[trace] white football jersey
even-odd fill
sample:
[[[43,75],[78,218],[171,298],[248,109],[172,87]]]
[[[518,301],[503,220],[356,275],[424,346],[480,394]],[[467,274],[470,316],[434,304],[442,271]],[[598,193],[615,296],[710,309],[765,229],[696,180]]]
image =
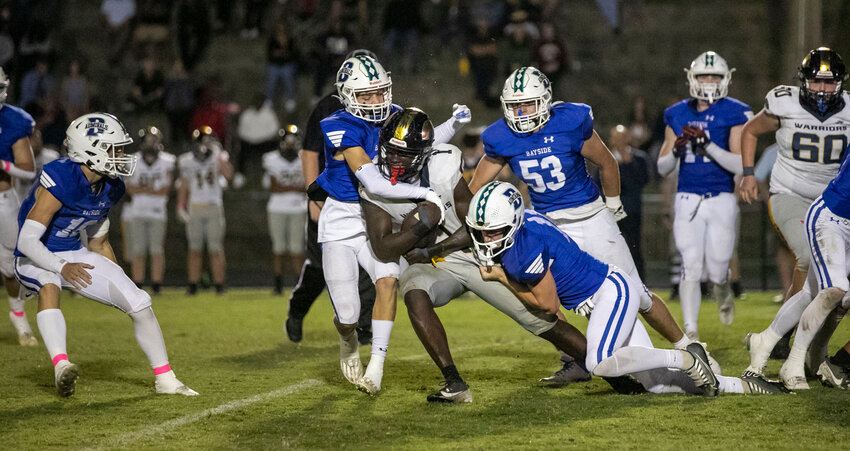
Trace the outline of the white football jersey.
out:
[[[134,174],[125,181],[129,186],[149,188],[160,190],[169,185],[169,174],[173,173],[176,161],[176,157],[172,154],[165,152],[160,152],[159,156],[152,164],[148,164],[140,154]],[[166,207],[168,195],[157,195],[140,193],[133,196],[133,216],[137,217],[162,220],[166,220]]]
[[[422,174],[423,185],[428,186],[434,190],[443,201],[446,209],[445,222],[440,226],[441,232],[436,241],[444,239],[464,225],[462,218],[458,218],[455,208],[454,190],[458,182],[463,180],[462,173],[462,153],[456,146],[449,144],[438,144],[433,147],[433,152]],[[415,208],[416,204],[408,200],[400,199],[388,199],[369,193],[361,186],[359,191],[362,198],[374,204],[391,215],[395,230],[398,230],[405,217]],[[447,261],[457,261],[470,263],[476,263],[473,254],[457,251],[445,257]]]
[[[778,156],[771,175],[770,192],[797,195],[811,201],[818,197],[838,172],[844,150],[850,141],[850,97],[845,91],[842,95],[844,102],[843,108],[822,120],[803,107],[799,99],[799,87],[791,86],[778,86],[767,94],[765,111],[777,117],[780,121],[780,127],[776,134],[776,140],[778,147]]]
[[[300,158],[290,161],[283,157],[278,150],[274,150],[264,154],[262,160],[265,176],[272,177],[280,184],[285,186],[304,187],[304,182]],[[306,212],[307,206],[307,197],[305,192],[286,192],[272,193],[267,206],[267,211],[274,213],[289,213]]]
[[[192,152],[187,152],[181,155],[178,160],[178,164],[181,178],[185,178],[188,182],[189,186],[189,204],[209,204],[222,205],[222,197],[223,189],[219,179],[221,175],[220,170],[220,160],[222,153],[217,147],[213,147],[213,152],[206,160],[201,161],[196,158]]]

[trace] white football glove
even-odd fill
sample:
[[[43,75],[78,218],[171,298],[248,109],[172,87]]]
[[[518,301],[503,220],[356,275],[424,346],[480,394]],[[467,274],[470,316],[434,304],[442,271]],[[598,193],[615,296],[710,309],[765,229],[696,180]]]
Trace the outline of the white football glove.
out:
[[[605,201],[606,206],[614,217],[615,221],[619,221],[627,217],[627,215],[625,211],[619,195],[617,196],[606,196]]]
[[[589,318],[592,312],[595,305],[590,299],[587,299],[574,308],[575,313],[584,317]]]
[[[440,209],[441,215],[439,224],[441,224],[445,221],[446,208],[438,194],[432,189],[429,189],[424,199],[426,201],[431,202],[437,205]]]
[[[471,120],[471,110],[465,105],[458,104],[454,104],[452,108],[452,116],[455,120],[458,127],[468,124]]]

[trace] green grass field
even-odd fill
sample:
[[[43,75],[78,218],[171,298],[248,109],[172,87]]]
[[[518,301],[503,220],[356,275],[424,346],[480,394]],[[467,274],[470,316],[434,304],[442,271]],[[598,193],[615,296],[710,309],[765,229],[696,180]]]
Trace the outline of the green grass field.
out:
[[[424,397],[438,386],[442,378],[412,331],[401,303],[384,375],[384,391],[375,399],[358,391],[340,376],[337,337],[331,323],[332,309],[324,295],[306,318],[304,342],[297,345],[286,340],[282,327],[287,305],[286,297],[272,297],[264,290],[233,290],[223,297],[206,294],[188,299],[175,289],[154,301],[174,369],[180,379],[202,394],[194,398],[154,395],[152,372],[134,339],[130,320],[118,311],[81,298],[65,298],[63,308],[68,326],[68,355],[81,369],[75,397],[60,400],[55,394],[51,364],[44,348],[20,348],[8,322],[0,328],[0,351],[3,375],[0,384],[0,446],[5,449],[82,448],[224,449],[339,448],[361,447],[375,449],[591,448],[834,449],[850,416],[850,392],[824,388],[811,379],[811,391],[785,396],[722,395],[714,400],[680,395],[616,395],[601,379],[556,390],[539,386],[536,380],[558,368],[557,357],[551,345],[525,332],[481,300],[459,299],[438,311],[446,327],[457,365],[473,391],[473,405],[428,405]],[[714,303],[703,305],[701,333],[727,375],[739,374],[749,361],[742,340],[747,331],[765,328],[777,309],[769,294],[752,294],[740,303],[734,326],[719,326]],[[850,338],[848,328],[842,324],[831,344],[831,352]],[[777,374],[780,363],[771,360],[767,374]],[[568,313],[568,319],[584,329],[584,320]],[[28,302],[27,312],[34,325],[35,305]],[[680,317],[680,305],[673,303],[670,310]],[[361,356],[368,361],[369,347],[361,347]],[[654,334],[656,344],[667,346]]]

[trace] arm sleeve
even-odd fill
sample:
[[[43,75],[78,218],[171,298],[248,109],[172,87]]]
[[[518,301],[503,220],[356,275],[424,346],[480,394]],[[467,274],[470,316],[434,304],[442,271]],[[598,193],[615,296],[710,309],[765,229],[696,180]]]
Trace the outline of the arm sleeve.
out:
[[[35,171],[28,171],[21,169],[17,167],[10,161],[0,160],[0,168],[11,176],[21,179],[26,180],[32,180],[35,176]]]
[[[742,174],[742,160],[741,155],[734,154],[724,149],[711,141],[706,147],[706,150],[711,158],[719,165],[728,171],[738,175]]]
[[[46,226],[34,220],[26,220],[20,230],[18,240],[18,250],[39,266],[53,272],[60,273],[63,267],[68,262],[48,250],[46,246],[41,242],[41,238],[46,230]]]
[[[371,194],[390,199],[424,199],[430,190],[426,188],[406,183],[399,183],[393,184],[382,175],[374,163],[369,163],[360,167],[355,173],[355,175],[365,189]]]
[[[659,174],[666,177],[672,173],[677,169],[678,165],[679,159],[674,156],[672,151],[663,156],[659,157],[657,165]]]
[[[434,145],[448,143],[453,137],[456,131],[461,128],[462,124],[458,124],[454,117],[452,116],[434,129]]]

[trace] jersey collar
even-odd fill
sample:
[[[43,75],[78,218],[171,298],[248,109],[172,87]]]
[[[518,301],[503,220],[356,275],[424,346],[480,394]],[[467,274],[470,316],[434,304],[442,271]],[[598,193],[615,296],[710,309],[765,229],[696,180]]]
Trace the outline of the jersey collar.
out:
[[[811,114],[821,122],[825,122],[827,120],[831,117],[843,110],[845,106],[845,102],[843,98],[843,92],[838,104],[828,110],[824,113],[820,113],[820,112],[811,108],[808,104],[804,102],[801,96],[798,96],[798,101],[802,108]]]

